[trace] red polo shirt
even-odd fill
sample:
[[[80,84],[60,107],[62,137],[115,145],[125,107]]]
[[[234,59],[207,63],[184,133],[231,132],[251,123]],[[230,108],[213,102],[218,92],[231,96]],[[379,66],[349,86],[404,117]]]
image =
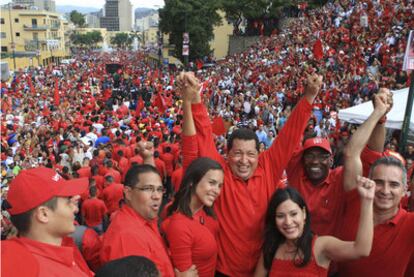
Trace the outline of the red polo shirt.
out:
[[[157,226],[157,218],[151,221],[147,221],[135,211],[127,205],[124,205],[117,213],[110,225],[104,236],[100,257],[103,264],[109,261],[131,255],[145,256],[154,262],[163,277],[174,276],[173,268]]]
[[[105,204],[102,200],[95,198],[85,200],[82,204],[81,213],[84,219],[87,226],[92,227],[101,224],[104,216],[107,212],[107,208]]]
[[[347,262],[339,263],[338,271],[340,276],[366,277],[367,276],[385,277],[396,276],[404,276],[405,272],[414,272],[414,260],[409,260],[414,258],[414,213],[408,213],[403,209],[400,208],[397,214],[390,220],[382,224],[377,224],[374,228],[374,236],[372,248],[369,257]],[[355,239],[359,222],[360,208],[360,199],[357,191],[353,190],[346,195],[346,206],[343,218],[343,224],[340,230],[339,238],[345,240],[351,241]]]
[[[251,177],[246,182],[232,174],[231,169],[224,159],[217,151],[214,141],[211,124],[205,107],[202,103],[192,105],[193,116],[196,125],[199,155],[212,158],[220,163],[224,169],[224,184],[220,195],[216,201],[215,208],[219,223],[218,248],[219,257],[217,266],[217,270],[227,275],[236,276],[252,276],[259,258],[263,241],[264,219],[268,202],[276,189],[287,165],[299,143],[312,111],[312,106],[303,98],[294,109],[284,127],[277,138],[269,149],[259,155],[257,168]],[[188,147],[185,143],[182,147]]]
[[[101,194],[102,200],[104,201],[108,211],[108,215],[119,209],[119,202],[123,197],[123,192],[124,186],[121,184],[115,183],[111,184],[105,188]]]
[[[76,247],[72,244],[68,246],[57,246],[36,241],[26,238],[20,237],[22,238],[14,238],[9,241],[2,242],[2,255],[2,260],[18,260],[25,256],[14,256],[20,252],[15,252],[13,248],[21,249],[28,258],[27,263],[25,259],[18,263],[23,268],[27,266],[35,268],[31,276],[93,276],[82,256]],[[13,276],[13,274],[9,275],[8,269],[6,272],[2,272],[2,275],[7,276]],[[15,269],[14,274],[18,274],[18,272],[24,272],[19,269]]]
[[[196,265],[199,277],[209,277],[214,276],[216,268],[217,256],[217,244],[216,239],[218,231],[218,222],[211,217],[207,215],[202,208],[191,218],[179,213],[174,214],[163,222],[162,227],[166,234],[173,263],[175,268],[182,272],[187,271],[193,264]]]
[[[304,198],[306,202],[311,215],[311,229],[318,235],[336,235],[338,230],[338,219],[340,219],[343,213],[345,203],[344,196],[345,194],[343,182],[343,166],[330,170],[326,180],[316,186],[312,184],[307,177],[301,160],[302,156],[302,151],[298,151],[290,162],[287,168],[288,181],[289,185],[297,189]],[[372,163],[381,156],[381,153],[373,151],[365,147],[361,154],[361,158],[364,169],[364,176],[368,175],[369,168]]]

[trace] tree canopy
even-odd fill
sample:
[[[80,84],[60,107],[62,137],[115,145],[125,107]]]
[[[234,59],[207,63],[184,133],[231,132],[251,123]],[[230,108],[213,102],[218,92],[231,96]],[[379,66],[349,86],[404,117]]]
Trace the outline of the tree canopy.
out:
[[[79,27],[84,27],[85,25],[85,19],[84,15],[76,10],[72,10],[70,14],[70,21],[74,24]]]
[[[132,44],[134,35],[131,35],[127,33],[115,33],[117,34],[113,37],[111,37],[110,42],[112,45],[116,45],[119,48],[125,49],[131,46]]]
[[[91,32],[88,32],[84,34],[74,33],[70,37],[73,44],[82,47],[96,47],[98,43],[103,41],[103,37],[99,31],[95,31]]]
[[[169,33],[170,44],[175,45],[175,56],[183,60],[182,52],[183,38],[183,33],[188,31],[190,40],[189,47],[189,56],[190,60],[194,60],[198,58],[203,58],[211,53],[209,42],[214,38],[213,29],[215,25],[221,25],[221,20],[217,11],[221,6],[221,2],[216,0],[170,0],[165,3],[164,8],[160,9],[160,28],[162,32]]]

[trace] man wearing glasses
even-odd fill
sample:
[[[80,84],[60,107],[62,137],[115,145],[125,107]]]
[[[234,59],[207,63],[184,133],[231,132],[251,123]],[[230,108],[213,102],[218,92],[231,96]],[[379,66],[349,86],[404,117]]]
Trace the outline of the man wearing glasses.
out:
[[[128,171],[125,178],[124,194],[125,204],[115,215],[107,231],[104,236],[103,245],[100,256],[102,262],[106,263],[113,260],[132,255],[139,256],[145,256],[155,263],[162,276],[174,276],[173,268],[158,228],[157,222],[159,209],[162,201],[164,190],[160,175],[154,166],[146,164],[132,166]]]

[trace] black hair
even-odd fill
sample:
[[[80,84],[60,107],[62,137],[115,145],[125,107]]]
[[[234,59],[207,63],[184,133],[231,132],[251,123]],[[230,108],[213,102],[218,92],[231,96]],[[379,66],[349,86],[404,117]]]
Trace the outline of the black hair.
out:
[[[256,145],[256,150],[259,151],[259,140],[255,132],[250,129],[246,128],[241,128],[234,131],[233,131],[228,140],[227,147],[228,151],[230,151],[232,149],[233,145],[233,141],[236,139],[249,141],[250,140],[254,140]]]
[[[91,197],[95,197],[97,194],[97,187],[93,185],[94,186],[90,186],[89,189],[90,198]]]
[[[185,172],[183,179],[181,183],[180,188],[175,196],[173,204],[169,207],[168,212],[168,216],[176,211],[180,212],[189,217],[192,217],[193,215],[190,208],[191,196],[195,193],[197,185],[204,176],[209,170],[219,170],[223,171],[222,166],[216,161],[206,157],[202,157],[193,161],[188,167]],[[206,214],[215,218],[215,215],[212,207],[208,207],[204,206],[203,209],[205,210]]]
[[[113,260],[107,263],[100,268],[96,273],[95,277],[110,277],[114,276],[131,277],[139,276],[144,277],[159,277],[160,275],[154,263],[149,259],[145,257],[141,256],[128,256],[119,259]]]
[[[32,220],[32,216],[36,208],[41,206],[45,206],[52,210],[53,211],[56,209],[57,205],[57,197],[53,197],[45,202],[30,210],[19,214],[9,216],[11,221],[18,231],[19,235],[24,235],[28,233],[30,229]]]
[[[158,171],[154,166],[146,164],[137,164],[139,165],[134,165],[130,168],[126,174],[125,178],[124,185],[132,188],[133,187],[137,184],[139,183],[139,176],[142,174],[151,172],[157,174],[159,177],[160,175]]]
[[[264,260],[264,267],[268,270],[270,270],[275,254],[280,245],[285,242],[285,238],[283,234],[281,234],[276,225],[276,210],[279,205],[285,201],[290,200],[297,204],[300,208],[306,210],[306,218],[302,234],[296,242],[296,252],[294,258],[294,264],[298,267],[303,267],[307,265],[311,258],[312,248],[312,241],[313,235],[310,226],[310,216],[306,203],[298,191],[291,187],[287,187],[283,189],[278,189],[271,197],[267,210],[265,219],[264,240],[262,249]],[[304,258],[301,258],[302,254]]]

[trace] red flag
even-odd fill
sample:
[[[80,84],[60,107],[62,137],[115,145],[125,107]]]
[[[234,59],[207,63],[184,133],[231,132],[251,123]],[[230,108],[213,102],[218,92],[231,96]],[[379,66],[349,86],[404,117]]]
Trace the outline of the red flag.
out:
[[[55,77],[54,93],[54,98],[55,106],[59,106],[60,101],[60,97],[58,89],[58,79],[56,78]]]
[[[144,107],[144,103],[142,97],[140,96],[138,96],[138,99],[136,105],[136,116],[138,116],[141,111]]]
[[[217,116],[216,118],[215,116],[212,122],[212,127],[213,133],[219,136],[225,134],[226,130],[223,119],[221,116]]]
[[[172,86],[174,85],[174,77],[171,73],[170,76],[170,80],[169,85]]]
[[[313,46],[313,51],[314,57],[317,61],[318,60],[322,59],[324,54],[323,55],[323,50],[322,43],[320,39],[318,39]]]
[[[29,83],[30,91],[33,95],[34,94],[36,93],[35,89],[32,82],[31,76],[28,76],[27,79],[28,85]]]
[[[200,70],[202,68],[203,64],[203,62],[199,59],[197,59],[196,62],[197,69]]]
[[[160,113],[164,113],[166,108],[167,108],[166,106],[164,97],[159,93],[158,93],[155,98],[154,102],[154,106],[158,107],[158,109]]]

